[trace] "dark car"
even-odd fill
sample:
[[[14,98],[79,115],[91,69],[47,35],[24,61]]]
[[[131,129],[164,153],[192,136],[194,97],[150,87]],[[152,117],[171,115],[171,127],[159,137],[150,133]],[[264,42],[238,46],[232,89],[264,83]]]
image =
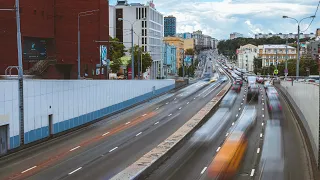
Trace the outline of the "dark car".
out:
[[[232,86],[231,90],[232,90],[238,93],[241,91],[241,85],[238,83],[234,82],[234,84]]]
[[[254,76],[249,76],[247,77],[248,81],[248,85],[247,100],[249,101],[253,100],[257,101],[259,96],[259,89],[258,85],[256,81],[256,77]]]
[[[269,94],[269,96],[267,98],[268,110],[271,114],[272,117],[277,117],[278,119],[280,114],[281,116],[282,108],[282,107],[279,99],[277,95],[275,94]]]

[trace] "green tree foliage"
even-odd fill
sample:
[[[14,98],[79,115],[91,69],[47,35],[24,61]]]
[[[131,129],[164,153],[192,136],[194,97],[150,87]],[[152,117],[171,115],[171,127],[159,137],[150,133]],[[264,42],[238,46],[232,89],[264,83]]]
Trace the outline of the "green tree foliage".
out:
[[[229,56],[231,60],[232,59],[236,58],[236,49],[241,48],[239,47],[248,44],[252,44],[258,46],[258,45],[269,44],[284,44],[286,43],[286,39],[282,39],[279,37],[272,37],[270,38],[262,38],[258,39],[250,38],[238,38],[230,40],[223,40],[219,42],[217,48],[218,46],[219,53],[224,54],[222,55]],[[293,43],[297,40],[295,39],[288,39],[288,43]],[[304,39],[301,39],[301,42],[304,42],[310,39],[308,38]]]
[[[195,52],[194,51],[194,50],[190,48],[191,49],[186,49],[185,54],[186,55],[192,55],[193,56]]]
[[[261,73],[262,63],[262,59],[261,58],[257,58],[255,56],[253,61],[254,63],[254,73],[257,74],[258,72]]]
[[[117,72],[122,64],[121,60],[119,59],[125,55],[125,46],[121,43],[119,43],[119,39],[115,38],[113,38],[110,36],[109,38],[111,42],[110,43],[110,55],[112,63],[110,66],[112,72]]]
[[[137,45],[135,45],[134,48],[134,70],[135,78],[138,74],[138,61],[141,63],[141,52],[142,54],[142,73],[146,72],[146,69],[150,67],[151,67],[152,63],[152,58],[150,54],[148,53],[144,53],[141,48]],[[127,67],[131,68],[131,59]],[[132,52],[130,47],[129,53],[130,52]],[[139,68],[141,68],[141,64],[140,64],[140,66]],[[139,70],[141,71],[141,69]]]

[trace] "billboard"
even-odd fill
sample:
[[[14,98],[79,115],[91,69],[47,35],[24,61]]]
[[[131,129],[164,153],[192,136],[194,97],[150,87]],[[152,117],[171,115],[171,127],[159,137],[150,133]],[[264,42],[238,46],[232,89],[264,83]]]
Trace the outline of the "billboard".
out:
[[[24,37],[23,40],[23,56],[24,60],[42,60],[47,58],[47,43],[46,39],[40,38]]]

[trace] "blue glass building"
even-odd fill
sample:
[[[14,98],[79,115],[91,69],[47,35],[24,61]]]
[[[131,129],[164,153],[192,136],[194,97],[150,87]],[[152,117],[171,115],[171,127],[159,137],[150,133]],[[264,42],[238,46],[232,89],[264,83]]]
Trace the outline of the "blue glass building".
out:
[[[164,17],[164,35],[165,37],[170,36],[175,36],[176,34],[176,17],[170,16],[166,17]]]

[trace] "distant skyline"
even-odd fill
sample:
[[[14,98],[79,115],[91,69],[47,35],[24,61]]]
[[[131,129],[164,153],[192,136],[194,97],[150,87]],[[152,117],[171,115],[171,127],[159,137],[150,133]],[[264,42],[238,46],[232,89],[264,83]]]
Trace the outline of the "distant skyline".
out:
[[[247,37],[254,37],[254,34],[263,33],[297,33],[297,23],[293,20],[287,19],[283,19],[282,16],[285,15],[301,20],[300,19],[314,14],[319,1],[315,0],[249,0],[154,0],[154,3],[158,11],[164,14],[164,16],[172,15],[177,18],[177,33],[188,32],[192,32],[198,30],[202,30],[204,34],[206,34],[218,39],[228,39],[231,32],[237,32],[242,34]],[[305,33],[315,33],[316,29],[320,27],[319,17],[320,15],[319,10],[312,24]],[[307,19],[302,22],[301,27],[301,31],[306,30],[311,20],[312,19]],[[129,3],[141,3],[145,4],[147,0],[128,0]],[[116,0],[110,0],[110,5],[116,5]]]

